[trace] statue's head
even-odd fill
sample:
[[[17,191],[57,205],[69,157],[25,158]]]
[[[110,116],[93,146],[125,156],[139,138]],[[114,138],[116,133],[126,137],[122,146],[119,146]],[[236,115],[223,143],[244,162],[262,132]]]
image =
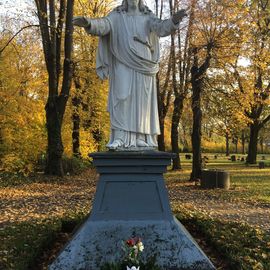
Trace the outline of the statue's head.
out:
[[[136,0],[138,1],[138,5],[140,12],[147,14],[151,12],[149,8],[145,5],[144,0]],[[129,3],[127,2],[131,0],[123,0],[121,5],[117,7],[117,10],[120,11],[128,11],[128,5]]]

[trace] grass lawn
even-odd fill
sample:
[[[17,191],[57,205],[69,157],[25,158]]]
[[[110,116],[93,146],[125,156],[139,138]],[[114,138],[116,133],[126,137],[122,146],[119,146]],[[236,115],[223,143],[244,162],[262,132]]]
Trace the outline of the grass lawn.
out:
[[[213,154],[206,155],[209,159],[205,169],[216,169],[230,172],[231,189],[227,191],[219,189],[211,190],[191,189],[191,192],[196,192],[193,203],[203,194],[204,205],[200,208],[184,199],[179,202],[179,197],[173,199],[172,204],[174,212],[181,221],[191,232],[195,231],[204,236],[207,245],[211,246],[222,255],[227,263],[226,269],[270,269],[270,229],[262,230],[250,225],[246,222],[239,221],[235,222],[233,218],[228,218],[222,219],[215,217],[215,212],[217,208],[211,208],[212,204],[207,208],[208,203],[216,199],[218,204],[225,208],[224,213],[229,212],[231,204],[236,209],[244,205],[243,211],[248,212],[254,209],[258,209],[265,213],[265,222],[269,224],[270,218],[270,156],[266,154],[266,168],[259,170],[258,165],[246,166],[244,162],[239,161],[233,162],[226,157],[220,155],[215,160]],[[182,171],[179,172],[169,171],[166,176],[169,191],[174,189],[179,185],[179,182],[185,183],[188,181],[191,171],[191,161],[185,159],[183,154],[182,159]],[[225,269],[222,265],[219,269]],[[262,221],[258,218],[258,223]],[[260,208],[256,208],[259,204]]]
[[[205,168],[226,170],[230,172],[231,180],[231,189],[227,191],[223,190],[202,190],[188,181],[191,168],[191,161],[181,156],[183,169],[175,172],[169,170],[165,177],[174,213],[195,237],[203,248],[208,246],[219,254],[223,263],[219,263],[219,258],[205,251],[216,264],[218,269],[241,269],[245,270],[254,269],[270,270],[270,238],[266,220],[270,210],[270,156],[265,155],[267,168],[259,170],[258,165],[248,166],[239,161],[233,162],[224,156],[220,155],[214,160],[214,154],[204,154],[210,158]],[[0,178],[1,219],[0,236],[1,240],[0,257],[0,269],[46,269],[48,261],[52,260],[59,247],[59,243],[55,245],[59,236],[68,233],[87,216],[95,189],[96,181],[94,172],[90,171],[75,177],[67,177],[63,180],[42,177],[27,179],[14,178],[10,180],[5,177]],[[233,215],[224,217],[224,213],[219,213],[218,207],[222,208],[224,204],[224,212],[240,207],[243,215],[253,211],[261,211],[262,219],[248,220],[241,221],[241,216],[235,219]],[[267,229],[255,227],[257,222],[266,224]],[[202,238],[204,243],[200,242]]]
[[[214,169],[226,171],[230,173],[231,190],[227,191],[213,190],[221,196],[230,200],[235,200],[239,199],[257,202],[270,202],[270,155],[263,155],[267,159],[263,161],[267,164],[265,169],[259,169],[257,165],[251,165],[247,166],[244,162],[239,161],[233,162],[224,155],[219,154],[218,159],[214,159],[214,154],[206,154],[202,156],[206,156],[210,158],[206,165],[205,169]],[[184,155],[181,155],[181,160],[183,171],[168,171],[167,176],[168,181],[188,181],[191,171],[191,160],[185,160]],[[258,161],[262,161],[261,160],[262,155],[258,155]],[[236,155],[241,158],[243,155]]]

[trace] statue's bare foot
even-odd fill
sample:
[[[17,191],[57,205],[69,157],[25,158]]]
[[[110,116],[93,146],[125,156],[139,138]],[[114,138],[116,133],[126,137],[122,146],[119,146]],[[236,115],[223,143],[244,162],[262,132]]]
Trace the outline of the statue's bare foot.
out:
[[[123,144],[122,140],[118,139],[116,140],[108,146],[109,149],[113,149],[113,150],[117,149],[117,148],[122,146]]]
[[[149,145],[144,141],[140,139],[137,139],[136,142],[137,147],[149,147]]]

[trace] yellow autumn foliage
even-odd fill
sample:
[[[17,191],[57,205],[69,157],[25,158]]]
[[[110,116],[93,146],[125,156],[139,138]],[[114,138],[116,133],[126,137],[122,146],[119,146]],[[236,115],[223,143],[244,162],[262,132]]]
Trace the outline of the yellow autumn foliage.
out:
[[[47,74],[45,69],[43,53],[39,34],[35,28],[21,33],[18,39],[14,39],[0,55],[0,127],[0,171],[22,173],[26,175],[34,171],[38,160],[46,156],[47,138],[45,111],[48,87],[47,82]],[[106,107],[108,88],[108,82],[103,82],[97,77],[95,69],[95,57],[97,45],[97,38],[88,35],[81,29],[74,33],[74,62],[79,65],[78,72],[82,82],[82,89],[80,93],[84,108],[80,107],[78,111],[81,120],[80,137],[80,151],[83,158],[88,158],[88,154],[102,148],[100,144],[104,145],[105,141],[98,144],[93,137],[93,131],[98,130],[104,139],[109,137],[109,122]],[[72,99],[77,92],[73,83],[62,127],[62,134],[64,149],[64,155],[69,157],[73,156],[72,147],[72,114],[74,110]],[[75,13],[91,17],[99,17],[104,15],[110,6],[107,1],[97,0],[95,1],[81,1],[75,4]],[[12,33],[3,32],[0,36],[0,48],[2,48],[12,36]],[[12,27],[7,24],[7,28]]]
[[[1,115],[0,119],[1,131],[1,162],[0,167],[1,171],[10,172],[18,172],[26,174],[32,171],[37,160],[40,154],[46,151],[46,136],[43,93],[45,90],[46,85],[44,85],[45,75],[40,67],[41,63],[40,59],[36,56],[40,55],[41,51],[38,45],[33,44],[33,41],[27,40],[24,44],[13,42],[12,46],[10,46],[0,55],[0,80],[1,84],[0,91],[1,104],[0,109]],[[2,37],[0,44],[4,44],[8,37]]]
[[[262,104],[265,110],[262,116],[268,116],[269,110],[270,98],[262,99],[263,94],[267,94],[269,79],[269,42],[260,47],[261,40],[270,39],[263,35],[259,38],[259,30],[256,13],[256,7],[246,8],[244,0],[230,1],[208,1],[197,2],[202,12],[197,13],[193,27],[194,35],[193,45],[203,48],[210,37],[204,33],[214,34],[216,48],[214,58],[214,69],[224,72],[212,77],[210,92],[205,98],[217,101],[210,103],[209,108],[205,108],[206,116],[202,121],[211,131],[220,130],[221,123],[224,131],[230,129],[231,133],[243,128],[255,120],[251,118],[247,119],[246,113],[251,113],[258,104]],[[16,172],[27,174],[35,170],[36,164],[39,158],[46,155],[47,137],[45,113],[44,109],[48,93],[47,76],[45,68],[42,47],[40,41],[40,33],[35,29],[28,29],[13,40],[0,56],[0,170],[6,172]],[[98,38],[88,35],[82,28],[76,28],[74,32],[74,53],[73,58],[75,66],[74,79],[78,80],[80,88],[73,82],[67,106],[62,129],[62,136],[65,156],[71,157],[73,153],[72,144],[72,134],[73,128],[72,117],[76,112],[80,118],[80,153],[83,158],[88,158],[89,152],[102,151],[109,136],[109,118],[106,108],[108,92],[108,81],[103,82],[97,77],[95,69],[95,58]],[[102,17],[115,5],[115,1],[107,0],[75,1],[74,16],[81,15],[93,18]],[[179,128],[181,137],[179,142],[182,148],[190,148],[190,134],[192,122],[191,105],[186,103]],[[225,139],[219,134],[209,138],[203,134],[202,147],[208,151],[225,151]],[[173,107],[171,105],[165,123],[165,142],[168,150],[171,144],[171,116]],[[243,89],[240,89],[233,70],[239,56],[249,61],[249,65],[238,65],[237,68]],[[13,35],[7,31],[1,31],[0,36],[0,48],[2,48]],[[262,75],[264,91],[258,92],[255,78],[259,70]],[[269,9],[259,13],[260,26],[264,27],[264,18],[269,16]],[[221,93],[213,94],[214,87],[227,94],[221,97]],[[72,101],[73,97],[79,99],[79,105],[75,106]],[[200,55],[203,59],[206,50],[201,50]],[[235,97],[236,102],[232,102],[227,96]],[[210,120],[210,108],[215,121]],[[11,25],[6,28],[16,32]],[[228,118],[229,126],[223,123]],[[216,36],[225,31],[225,35]],[[7,15],[6,21],[10,20]]]

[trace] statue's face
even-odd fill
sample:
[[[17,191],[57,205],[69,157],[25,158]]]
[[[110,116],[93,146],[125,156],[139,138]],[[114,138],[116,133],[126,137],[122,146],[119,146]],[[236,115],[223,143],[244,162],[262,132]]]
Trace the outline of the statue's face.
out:
[[[128,6],[128,7],[132,7],[130,8],[134,7],[138,7],[139,3],[139,0],[127,0]]]

